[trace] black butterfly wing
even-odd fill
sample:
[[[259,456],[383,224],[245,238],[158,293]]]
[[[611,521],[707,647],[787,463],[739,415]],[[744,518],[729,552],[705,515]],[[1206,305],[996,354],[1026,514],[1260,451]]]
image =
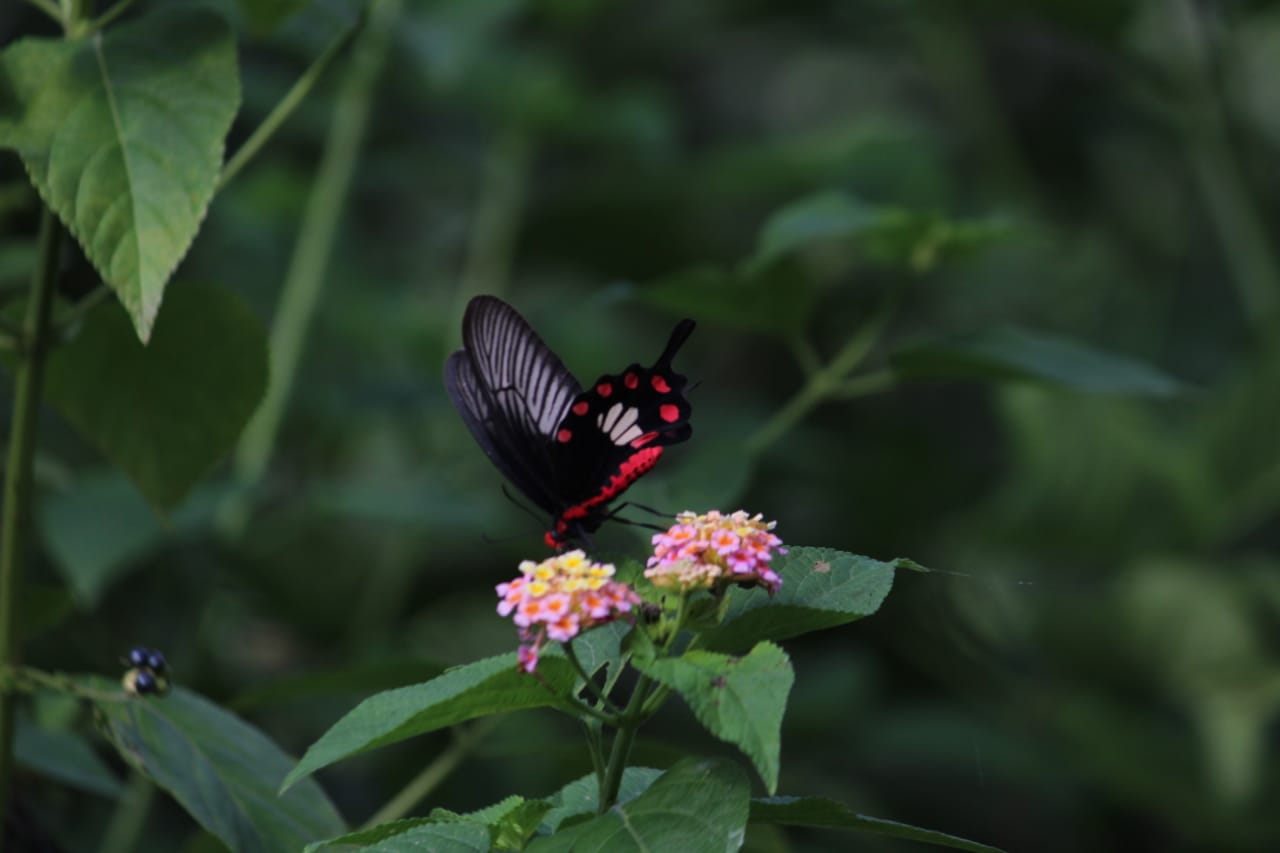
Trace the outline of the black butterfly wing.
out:
[[[580,519],[580,526],[591,532],[607,515],[606,506],[653,466],[665,447],[687,440],[691,435],[691,406],[683,393],[688,380],[672,368],[672,359],[694,328],[694,322],[685,319],[675,328],[663,353],[651,368],[634,363],[620,373],[601,376],[592,386],[575,397],[555,433],[553,460],[558,493],[566,497],[567,508],[581,507],[582,512],[570,512],[568,517]]]
[[[446,362],[445,383],[450,397],[478,444],[499,470],[534,503],[554,516],[566,505],[557,483],[557,461],[553,456],[554,435],[574,399],[583,392],[579,383],[522,317],[506,303],[492,296],[477,296],[468,304],[463,320],[463,349],[452,354]]]

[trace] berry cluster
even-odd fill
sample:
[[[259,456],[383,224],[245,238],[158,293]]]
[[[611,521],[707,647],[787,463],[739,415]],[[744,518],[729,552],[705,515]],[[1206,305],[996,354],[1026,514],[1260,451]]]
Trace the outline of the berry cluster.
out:
[[[169,689],[168,666],[164,655],[158,650],[142,646],[136,646],[130,650],[123,662],[130,667],[123,677],[122,683],[126,691],[133,695],[143,695],[162,694]]]

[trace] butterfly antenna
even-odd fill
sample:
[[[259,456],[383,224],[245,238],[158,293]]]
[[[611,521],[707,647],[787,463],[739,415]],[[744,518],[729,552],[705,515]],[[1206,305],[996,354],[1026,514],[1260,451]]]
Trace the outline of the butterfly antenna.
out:
[[[618,512],[627,507],[633,507],[657,517],[675,519],[675,514],[659,510],[649,506],[637,503],[632,501],[628,501],[620,505],[609,517],[612,518]]]
[[[545,527],[545,518],[539,514],[512,494],[505,483],[501,487],[501,491],[508,500],[535,520],[539,528]]]
[[[637,521],[610,514],[609,519],[624,525],[642,528],[658,532],[665,532],[668,528],[655,525],[649,523]]]
[[[655,363],[655,368],[662,367],[669,368],[672,360],[696,327],[696,323],[691,319],[685,318],[678,323],[672,332],[665,348]]]

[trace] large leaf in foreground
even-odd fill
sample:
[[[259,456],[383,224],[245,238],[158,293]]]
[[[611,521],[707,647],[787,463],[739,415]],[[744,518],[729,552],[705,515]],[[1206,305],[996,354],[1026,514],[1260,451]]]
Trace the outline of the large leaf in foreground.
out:
[[[744,838],[749,806],[749,785],[743,772],[733,763],[723,760],[699,760],[685,759],[660,776],[645,792],[631,800],[614,806],[605,813],[544,838],[536,839],[525,849],[530,853],[556,853],[562,851],[577,853],[646,853],[650,851],[679,851],[685,853],[721,853],[739,849]]]
[[[1066,337],[1014,327],[1003,327],[942,341],[913,345],[892,354],[891,363],[895,374],[906,377],[951,377],[1001,381],[1021,380],[1083,392],[1162,397],[1178,393],[1185,388],[1179,381],[1154,367],[1130,357],[1107,352]]]
[[[212,198],[221,169],[225,137],[237,109],[240,95],[233,34],[220,16],[199,7],[183,5],[177,8],[160,8],[128,24],[110,28],[104,35],[78,40],[26,38],[0,52],[0,145],[17,151],[39,193],[81,244],[88,258],[126,306],[140,340],[148,340],[169,277],[190,246]]]
[[[652,678],[680,693],[701,723],[715,736],[740,748],[754,763],[769,792],[776,791],[780,760],[780,731],[788,696],[795,678],[787,654],[771,643],[760,643],[747,656],[737,657],[695,649],[677,658],[650,660],[634,659],[635,665]]]
[[[443,822],[427,818],[415,818],[390,822],[315,843],[305,848],[305,853],[320,851],[351,853],[358,851],[365,853],[423,853],[488,853],[492,848],[490,830],[482,824]]]
[[[569,783],[547,799],[553,806],[544,816],[541,828],[548,833],[553,832],[567,819],[574,816],[593,814],[598,810],[600,789],[599,780],[594,774],[588,774]],[[650,787],[664,772],[655,768],[639,767],[626,767],[623,772],[617,799],[619,803],[624,803],[638,796]]]
[[[878,609],[890,590],[896,568],[914,567],[909,561],[884,562],[836,550],[810,547],[792,547],[788,553],[775,558],[773,566],[783,580],[781,588],[771,600],[761,589],[730,589],[724,624],[704,633],[705,644],[711,648],[727,651],[741,651],[761,640],[779,640],[847,623],[872,614]]]
[[[225,289],[185,283],[171,291],[166,310],[148,347],[140,344],[132,334],[127,318],[113,304],[96,309],[76,338],[50,355],[46,392],[50,400],[83,435],[128,475],[150,502],[164,509],[175,505],[232,446],[263,395],[267,379],[266,337],[260,322],[240,300]]]
[[[345,830],[342,819],[318,785],[311,780],[282,796],[275,793],[293,760],[257,729],[195,694],[179,687],[162,697],[128,697],[104,679],[90,679],[87,685],[105,695],[94,702],[105,724],[104,729],[123,757],[152,781],[170,794],[208,831],[237,853],[299,850],[310,841],[335,835]],[[113,691],[120,699],[106,698]]]
[[[359,753],[486,715],[536,707],[556,706],[577,680],[574,668],[562,657],[546,655],[539,663],[536,677],[519,671],[515,654],[506,654],[451,669],[435,679],[416,685],[395,689],[371,696],[342,718],[312,745],[283,783],[286,788],[324,766]]]
[[[750,823],[850,829],[977,853],[1002,853],[1001,849],[956,836],[885,819],[869,817],[855,813],[842,803],[820,797],[774,797],[752,800],[750,808]]]

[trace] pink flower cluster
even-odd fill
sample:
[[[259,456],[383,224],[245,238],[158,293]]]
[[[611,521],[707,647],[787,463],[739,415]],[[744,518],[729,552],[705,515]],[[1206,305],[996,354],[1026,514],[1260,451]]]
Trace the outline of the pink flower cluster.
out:
[[[750,516],[744,511],[737,511],[727,516],[713,510],[701,515],[690,512],[680,513],[670,530],[653,536],[654,554],[648,561],[645,576],[659,587],[683,590],[714,587],[718,584],[762,585],[772,596],[781,585],[781,578],[768,565],[774,553],[786,553],[781,540],[771,532],[777,522],[764,522],[761,515]]]
[[[521,577],[495,587],[501,601],[496,610],[504,617],[514,613],[513,620],[520,630],[521,645],[519,651],[520,668],[527,672],[534,672],[543,643],[547,640],[566,642],[585,630],[611,621],[631,611],[640,601],[638,595],[626,584],[613,580],[615,566],[590,562],[580,549],[548,558],[540,563],[525,561],[520,564]]]

